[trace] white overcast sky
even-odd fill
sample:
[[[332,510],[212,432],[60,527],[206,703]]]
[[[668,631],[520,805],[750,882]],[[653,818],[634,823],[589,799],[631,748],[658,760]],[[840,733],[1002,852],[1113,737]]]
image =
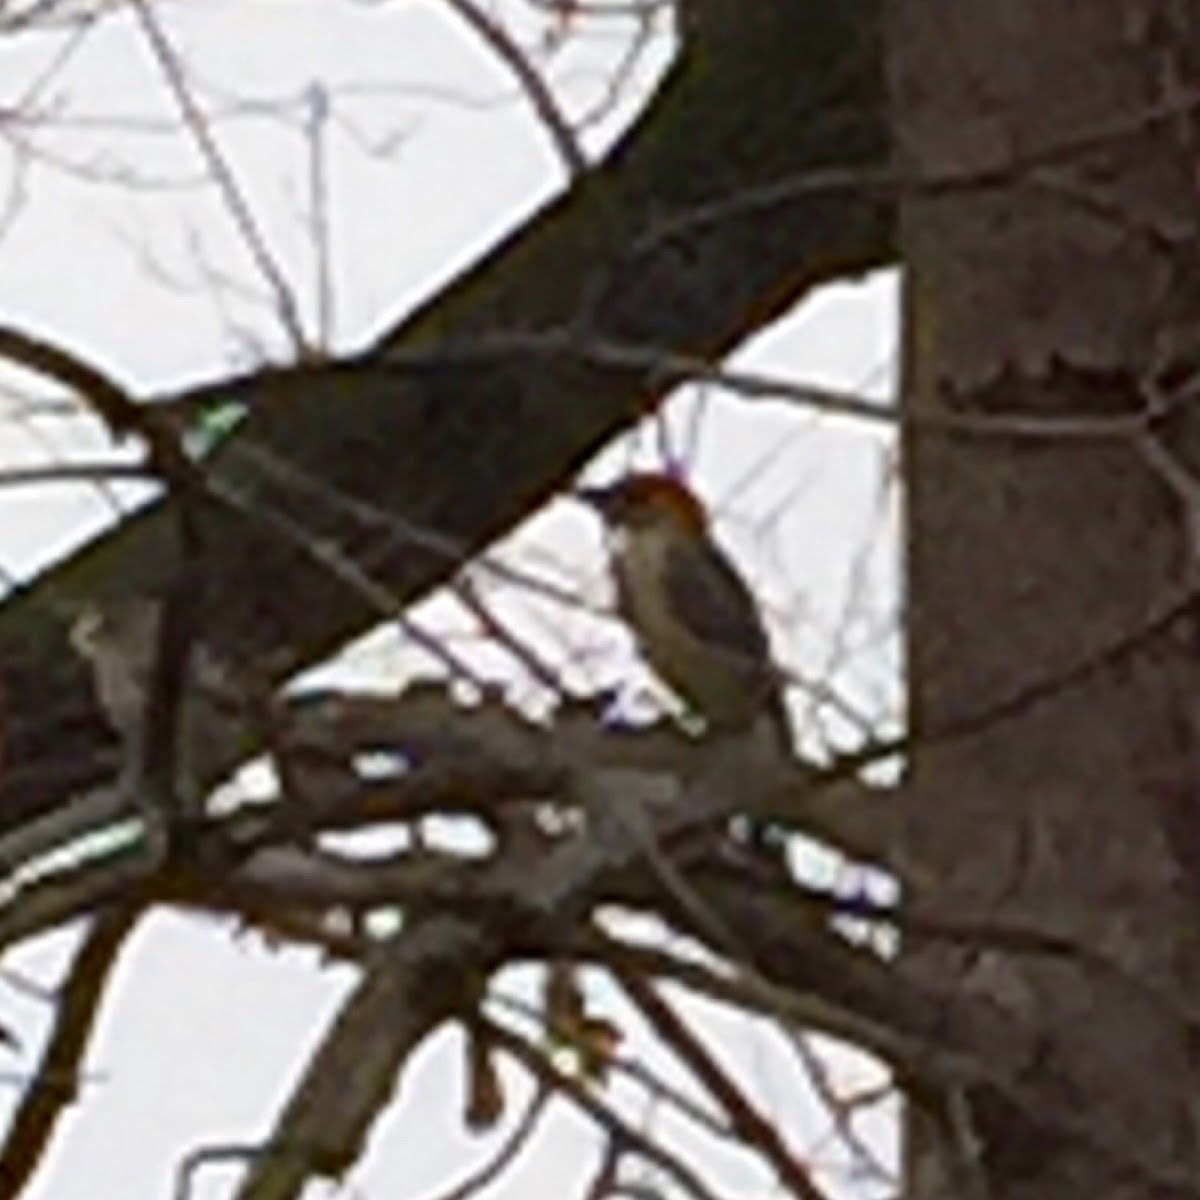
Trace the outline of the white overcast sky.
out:
[[[318,331],[310,146],[303,127],[315,94],[329,97],[325,136],[333,349],[354,349],[436,289],[563,185],[563,167],[504,66],[437,0],[355,3],[344,0],[188,0],[154,7],[271,258],[294,290],[310,338]],[[110,4],[103,20],[0,37],[0,320],[61,341],[144,394],[290,354],[289,342],[225,198],[201,180],[204,167],[133,10]],[[277,951],[234,929],[176,914],[149,920],[126,955],[104,1014],[81,1100],[66,1121],[31,1197],[168,1197],[181,1157],[200,1146],[259,1140],[351,976],[304,953]],[[672,443],[719,514],[718,530],[767,600],[780,659],[800,674],[833,678],[872,720],[894,711],[894,491],[884,430],[818,418],[791,404],[686,389],[670,405]],[[344,1194],[404,1200],[434,1195],[495,1144],[460,1132],[461,1078],[450,1035],[418,1056]],[[823,292],[737,355],[737,365],[887,398],[894,370],[894,280],[879,278]],[[62,488],[0,489],[0,567],[24,577],[114,517],[111,499]],[[573,117],[601,105],[633,25],[573,23],[560,43],[522,0],[500,3]],[[712,1011],[705,1028],[771,1112],[786,1112],[789,1138],[822,1158],[824,1127],[796,1099],[779,1042],[761,1028]],[[57,413],[30,417],[28,400],[51,394],[24,374],[0,375],[0,467],[106,453],[98,433]],[[630,676],[621,632],[514,592],[495,602],[593,683]],[[584,515],[562,502],[499,552],[562,574],[603,600],[599,536]],[[568,1196],[590,1170],[592,1141],[578,1117],[555,1109],[552,1136],[535,1144],[491,1196]],[[609,116],[583,134],[593,156],[630,120],[671,49],[667,27],[659,27]],[[27,1042],[7,1063],[0,1106],[10,1103],[34,1057],[47,1008],[0,983],[0,1014]],[[391,631],[350,656],[356,667],[387,679],[429,667]],[[705,1150],[716,1187],[732,1195],[771,1194],[766,1181],[733,1152]],[[68,942],[60,937],[22,950],[6,963],[52,985]],[[537,698],[509,663],[472,640],[464,644],[523,701]],[[675,1128],[675,1118],[626,1089],[629,1112],[653,1130]],[[655,462],[655,440],[645,436],[608,454],[601,475],[629,459]],[[209,1200],[231,1195],[235,1171],[209,1169],[191,1195]],[[466,637],[464,618],[445,600],[424,605],[423,620]],[[849,736],[847,728],[807,725],[812,738]],[[508,989],[528,995],[528,980],[516,972]]]

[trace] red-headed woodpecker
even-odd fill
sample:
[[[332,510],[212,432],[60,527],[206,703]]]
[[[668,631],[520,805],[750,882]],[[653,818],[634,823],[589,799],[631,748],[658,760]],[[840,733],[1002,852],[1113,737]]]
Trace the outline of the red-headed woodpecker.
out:
[[[754,597],[739,572],[710,536],[707,514],[701,502],[681,481],[663,473],[635,473],[608,487],[583,489],[576,494],[597,511],[612,533],[611,559],[619,610],[635,636],[642,654],[658,676],[718,733],[748,730],[766,717],[786,754],[791,749],[791,735],[778,673],[773,666],[767,632]]]

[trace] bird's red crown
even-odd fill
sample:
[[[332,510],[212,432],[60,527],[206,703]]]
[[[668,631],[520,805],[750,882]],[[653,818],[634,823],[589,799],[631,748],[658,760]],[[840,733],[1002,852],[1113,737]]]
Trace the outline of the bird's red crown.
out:
[[[688,533],[703,535],[707,527],[707,517],[702,503],[682,481],[666,473],[641,472],[632,474],[606,488],[586,489],[580,493],[581,497],[594,506],[608,522],[614,525],[629,525],[664,515]]]

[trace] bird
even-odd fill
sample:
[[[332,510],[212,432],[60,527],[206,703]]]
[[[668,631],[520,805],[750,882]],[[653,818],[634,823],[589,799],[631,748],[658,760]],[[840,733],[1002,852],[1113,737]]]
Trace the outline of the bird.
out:
[[[767,628],[750,586],[712,536],[705,505],[683,481],[665,472],[636,472],[606,486],[579,488],[575,495],[594,510],[611,532],[610,565],[616,589],[618,610],[652,671],[718,734],[745,732],[766,720],[780,752],[790,754],[792,739],[780,674],[773,663]]]

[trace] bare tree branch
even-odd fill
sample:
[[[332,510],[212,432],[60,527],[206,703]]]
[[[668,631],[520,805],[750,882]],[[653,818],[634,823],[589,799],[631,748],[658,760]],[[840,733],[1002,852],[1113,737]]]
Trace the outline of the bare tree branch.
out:
[[[660,1037],[683,1061],[726,1113],[736,1132],[747,1146],[756,1148],[775,1172],[780,1182],[799,1200],[827,1200],[826,1195],[813,1182],[808,1171],[789,1149],[776,1128],[760,1113],[747,1095],[713,1057],[696,1034],[648,981],[633,972],[615,972],[615,980]]]
[[[589,165],[569,122],[561,110],[547,83],[528,56],[494,16],[490,15],[473,0],[445,0],[451,9],[481,37],[515,76],[539,119],[547,131],[566,172],[569,182],[576,182],[586,174]]]
[[[53,1027],[35,1075],[24,1093],[0,1151],[0,1190],[5,1196],[16,1197],[31,1180],[67,1107],[78,1099],[81,1069],[99,1009],[119,953],[144,909],[136,900],[124,899],[96,917],[76,953],[60,997]]]

